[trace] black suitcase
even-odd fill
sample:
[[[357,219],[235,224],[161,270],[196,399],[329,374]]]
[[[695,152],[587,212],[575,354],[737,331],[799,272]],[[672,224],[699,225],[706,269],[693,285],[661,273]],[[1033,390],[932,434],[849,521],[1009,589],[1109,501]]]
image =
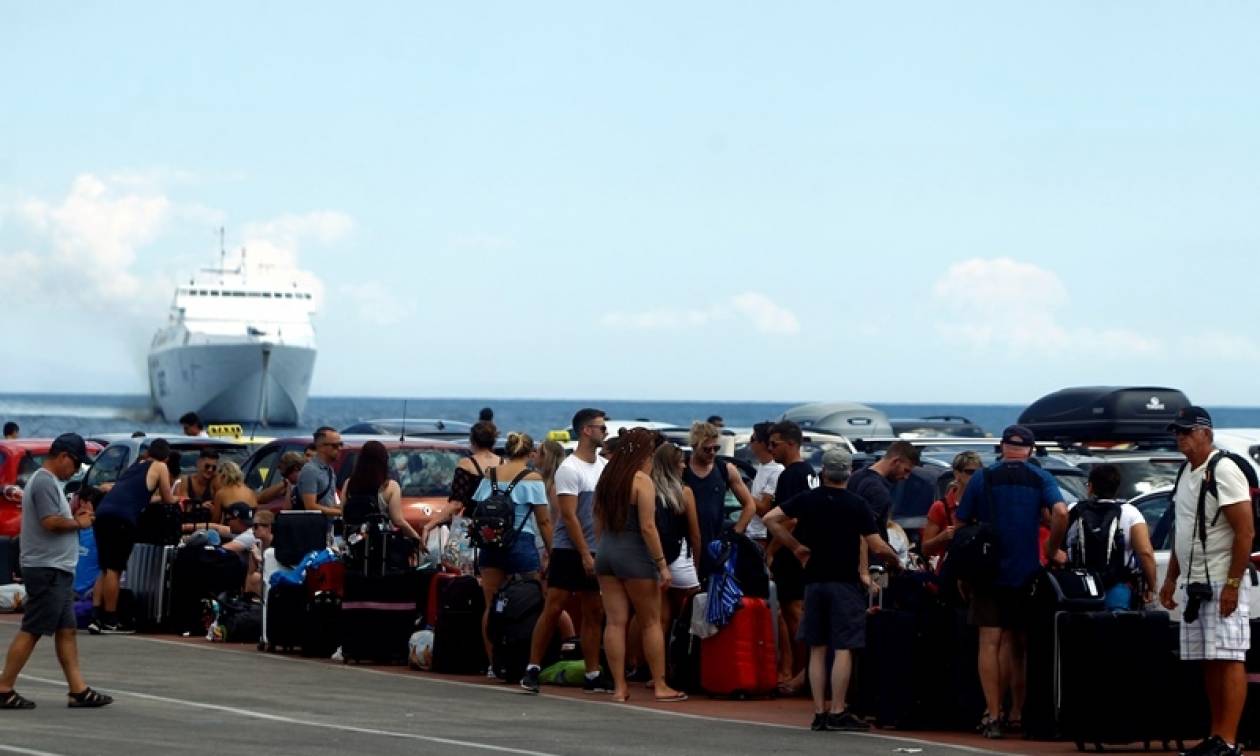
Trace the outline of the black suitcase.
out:
[[[344,599],[342,605],[341,644],[343,660],[347,662],[370,662],[388,664],[405,664],[408,656],[408,641],[415,630],[420,611],[421,583],[431,578],[431,573],[413,572],[383,576],[371,577],[347,570]]]
[[[15,578],[21,577],[20,564],[20,546],[17,538],[6,536],[0,536],[0,585],[15,583]]]
[[[543,610],[545,600],[542,584],[537,580],[514,576],[503,585],[494,597],[487,623],[487,634],[492,644],[492,664],[495,675],[501,680],[513,682],[521,679],[528,664],[534,627]],[[560,655],[560,639],[558,633],[553,633],[550,646],[541,663],[543,669],[558,660]]]
[[[411,570],[411,562],[418,548],[417,542],[394,530],[385,517],[371,516],[358,530],[347,537],[348,548],[347,569],[372,577],[405,573]]]
[[[137,523],[136,544],[174,545],[179,543],[182,536],[183,512],[178,504],[167,504],[159,502],[148,504],[140,514]]]
[[[439,598],[439,609],[434,629],[433,668],[435,672],[451,674],[477,674],[487,667],[486,653],[481,629],[485,606],[484,596],[478,580],[472,576],[464,575],[446,583]]]
[[[306,618],[307,593],[304,585],[281,583],[267,588],[264,606],[263,635],[259,646],[269,651],[282,650],[296,650],[300,648],[303,638],[303,624]]]
[[[691,618],[693,610],[693,596],[688,596],[682,605],[679,615],[673,619],[667,640],[667,682],[675,689],[689,693],[701,693],[701,639],[691,633]]]
[[[206,631],[204,602],[225,593],[238,593],[242,590],[245,576],[245,565],[240,556],[216,547],[186,547],[177,549],[172,569],[171,586],[171,618],[175,631],[181,633],[200,634]]]
[[[328,522],[324,515],[317,511],[282,511],[277,514],[273,528],[273,547],[276,560],[284,567],[293,568],[310,552],[325,549],[328,545]]]
[[[338,647],[341,636],[342,614],[342,599],[333,591],[319,591],[307,600],[305,607],[305,618],[302,625],[300,652],[304,657],[327,658],[331,657]]]
[[[1061,612],[1055,619],[1055,697],[1058,722],[1062,735],[1082,750],[1091,744],[1100,752],[1106,744],[1142,743],[1148,750],[1152,742],[1168,746],[1178,735],[1168,717],[1167,695],[1169,680],[1167,676],[1169,617],[1164,611],[1139,612]]]
[[[859,712],[874,716],[877,727],[908,729],[918,726],[916,720],[921,718],[915,695],[920,689],[917,678],[921,672],[915,665],[921,655],[918,642],[920,618],[911,612],[887,609],[881,609],[867,617],[866,647],[855,655],[858,672],[855,676],[858,686],[852,697]]]

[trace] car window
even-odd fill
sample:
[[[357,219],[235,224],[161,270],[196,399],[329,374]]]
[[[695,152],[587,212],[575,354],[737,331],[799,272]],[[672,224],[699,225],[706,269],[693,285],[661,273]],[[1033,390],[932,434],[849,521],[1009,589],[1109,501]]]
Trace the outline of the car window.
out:
[[[1108,460],[1085,462],[1078,465],[1087,471],[1098,464],[1110,463],[1117,467],[1121,476],[1121,484],[1117,494],[1118,498],[1131,499],[1172,485],[1183,460],[1173,457],[1168,458]]]
[[[89,473],[86,480],[86,486],[98,487],[103,484],[115,482],[128,459],[130,455],[130,449],[125,445],[109,446],[98,456]]]
[[[1156,550],[1171,550],[1174,539],[1175,511],[1169,502],[1155,527],[1151,529],[1151,538],[1153,546]]]
[[[40,468],[47,457],[47,454],[34,454],[27,452],[20,460],[15,481],[18,486],[24,487],[32,474]]]
[[[245,471],[245,484],[254,490],[259,490],[270,484],[270,478],[279,461],[282,451],[281,445],[277,445],[266,447],[257,455],[251,459],[249,469]]]
[[[390,452],[391,473],[397,474],[403,497],[445,497],[450,495],[450,485],[455,469],[463,455],[455,451],[442,450],[398,449]]]
[[[1165,493],[1143,498],[1137,501],[1132,502],[1141,513],[1152,534],[1170,505],[1171,498],[1170,494]]]

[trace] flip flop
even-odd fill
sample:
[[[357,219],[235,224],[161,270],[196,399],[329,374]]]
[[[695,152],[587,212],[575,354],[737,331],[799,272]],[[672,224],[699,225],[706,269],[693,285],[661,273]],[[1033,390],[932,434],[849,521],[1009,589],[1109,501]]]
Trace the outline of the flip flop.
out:
[[[630,695],[628,694],[624,697],[618,697],[614,696],[611,698],[612,702],[617,703],[627,703],[630,699]]]
[[[659,703],[669,703],[680,702],[688,700],[687,694],[680,692],[673,696],[661,697],[656,697],[655,701]]]

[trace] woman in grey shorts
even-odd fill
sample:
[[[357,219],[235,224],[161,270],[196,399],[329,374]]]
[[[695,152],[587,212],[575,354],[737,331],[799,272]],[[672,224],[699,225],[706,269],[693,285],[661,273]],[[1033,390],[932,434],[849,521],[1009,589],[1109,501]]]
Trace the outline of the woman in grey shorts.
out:
[[[629,698],[625,669],[626,633],[631,603],[642,625],[643,648],[655,685],[656,701],[685,701],[685,695],[669,687],[665,682],[664,643],[660,622],[661,592],[670,584],[670,574],[655,525],[655,487],[649,475],[652,469],[652,454],[662,438],[652,431],[637,427],[622,435],[618,451],[602,473],[595,492],[594,515],[600,537],[596,561],[596,570],[606,617],[604,647],[614,681],[614,701],[624,702]]]

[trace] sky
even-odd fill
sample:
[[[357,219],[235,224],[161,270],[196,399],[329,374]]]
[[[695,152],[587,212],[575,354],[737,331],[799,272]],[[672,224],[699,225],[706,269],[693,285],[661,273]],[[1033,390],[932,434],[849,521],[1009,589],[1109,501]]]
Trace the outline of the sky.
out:
[[[9,6],[0,25],[0,295],[8,314],[0,392],[148,393],[143,361],[153,334],[166,320],[175,282],[218,259],[220,225],[232,250],[294,262],[321,282],[314,395],[1021,403],[1067,385],[1174,385],[1202,404],[1255,406],[1260,337],[1255,331],[1260,214],[1259,4],[1240,2],[686,3],[221,3],[199,10],[181,3],[40,3]]]

